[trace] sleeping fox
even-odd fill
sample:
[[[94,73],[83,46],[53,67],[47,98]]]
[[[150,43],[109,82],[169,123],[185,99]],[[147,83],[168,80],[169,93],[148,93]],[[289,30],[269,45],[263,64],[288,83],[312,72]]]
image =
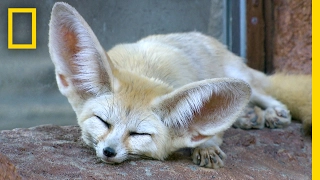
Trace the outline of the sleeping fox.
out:
[[[129,159],[145,157],[161,160],[165,159],[169,154],[181,148],[189,147],[193,149],[192,158],[194,163],[204,167],[213,168],[223,167],[226,155],[219,147],[222,142],[223,132],[233,125],[243,128],[261,128],[265,126],[272,128],[280,128],[289,124],[292,119],[287,106],[266,93],[265,89],[270,86],[270,82],[266,75],[246,66],[241,58],[228,51],[225,46],[220,43],[215,39],[196,32],[149,36],[135,43],[118,45],[107,52],[103,49],[94,33],[86,22],[74,8],[67,4],[58,2],[54,5],[49,26],[49,49],[51,58],[55,66],[56,79],[60,92],[67,97],[77,116],[83,139],[89,145],[95,148],[97,156],[107,163],[120,163]],[[253,103],[264,109],[264,118],[249,118],[245,112],[248,103]]]

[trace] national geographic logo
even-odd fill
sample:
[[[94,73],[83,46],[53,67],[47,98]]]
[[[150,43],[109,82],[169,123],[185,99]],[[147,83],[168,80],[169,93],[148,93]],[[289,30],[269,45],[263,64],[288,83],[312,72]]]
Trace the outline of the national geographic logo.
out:
[[[8,8],[8,49],[36,49],[36,8]],[[31,44],[14,44],[13,41],[13,14],[15,13],[31,13]]]

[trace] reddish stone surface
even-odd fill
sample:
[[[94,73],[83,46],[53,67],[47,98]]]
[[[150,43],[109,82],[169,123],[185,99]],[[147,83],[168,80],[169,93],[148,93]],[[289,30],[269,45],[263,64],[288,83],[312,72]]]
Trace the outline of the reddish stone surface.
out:
[[[275,69],[294,73],[299,72],[311,74],[312,60],[312,56],[311,52],[312,46],[312,24],[311,20],[312,16],[311,10],[312,2],[311,0],[274,0],[274,18],[275,22],[274,39],[274,51],[273,64]]]
[[[17,174],[16,168],[9,160],[6,156],[0,153],[0,180],[17,180],[21,179],[21,178],[18,173]]]
[[[189,149],[174,153],[167,161],[143,160],[128,161],[118,165],[109,165],[101,162],[95,155],[94,150],[86,146],[80,138],[80,129],[76,126],[67,126],[63,127],[50,125],[46,125],[27,129],[18,129],[0,132],[0,153],[6,155],[15,166],[22,179],[157,179],[161,180],[170,179],[258,179],[311,179],[311,138],[303,136],[300,132],[301,124],[294,123],[285,129],[275,129],[251,130],[247,131],[238,129],[229,129],[226,133],[222,148],[228,156],[224,168],[215,170],[198,167],[191,162]]]

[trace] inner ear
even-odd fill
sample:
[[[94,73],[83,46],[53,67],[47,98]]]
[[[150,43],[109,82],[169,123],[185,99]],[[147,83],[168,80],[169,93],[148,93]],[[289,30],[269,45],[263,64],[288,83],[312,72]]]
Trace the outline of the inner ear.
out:
[[[75,55],[80,52],[80,48],[78,46],[78,39],[75,33],[71,31],[71,27],[62,26],[60,31],[62,39],[62,43],[61,43],[65,49],[61,54],[64,59],[67,60],[68,65],[71,67],[75,67],[77,65],[70,59],[74,58]],[[72,68],[71,71],[73,71]],[[75,73],[74,71],[73,73]]]
[[[61,27],[60,27],[58,32],[61,39],[58,39],[58,43],[60,47],[61,48],[57,51],[64,61],[65,67],[67,67],[68,71],[71,75],[75,75],[80,73],[79,67],[79,64],[76,59],[77,55],[81,50],[78,44],[79,42],[78,38],[75,31],[71,30],[74,29],[69,25],[71,24],[61,24]],[[64,74],[59,73],[59,78],[60,78],[63,85],[67,87],[68,85],[66,78],[67,74],[62,75]]]
[[[207,138],[208,138],[208,136],[204,136],[204,135],[199,134],[195,136],[192,136],[191,140],[197,142],[197,141],[201,141]]]
[[[65,76],[61,74],[58,74],[58,76],[62,85],[66,88],[70,85],[69,84],[67,81]]]

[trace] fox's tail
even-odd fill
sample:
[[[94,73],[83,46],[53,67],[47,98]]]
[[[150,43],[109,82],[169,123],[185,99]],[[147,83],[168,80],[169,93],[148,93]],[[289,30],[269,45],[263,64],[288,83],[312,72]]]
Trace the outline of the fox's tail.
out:
[[[276,98],[287,106],[290,111],[293,118],[294,119],[301,121],[303,125],[303,129],[306,134],[311,134],[312,124],[312,79],[311,75],[295,74],[277,73],[268,77],[270,81],[270,86],[266,89],[267,93]]]

